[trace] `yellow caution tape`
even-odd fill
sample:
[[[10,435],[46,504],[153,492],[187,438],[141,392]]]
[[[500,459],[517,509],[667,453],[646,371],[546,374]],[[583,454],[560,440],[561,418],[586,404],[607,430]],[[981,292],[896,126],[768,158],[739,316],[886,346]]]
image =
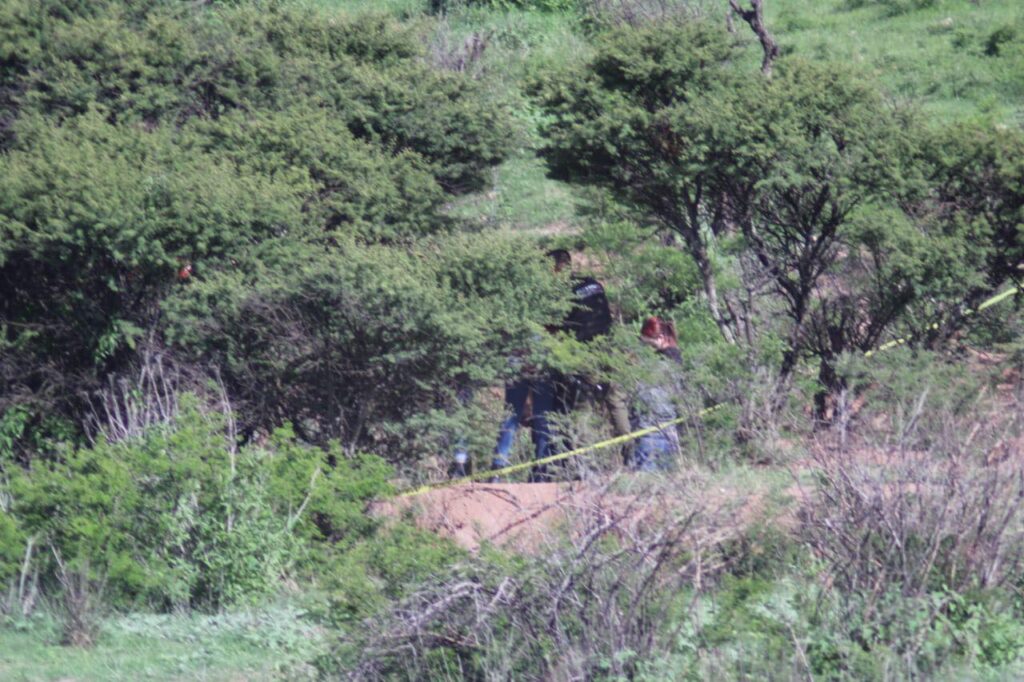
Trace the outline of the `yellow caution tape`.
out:
[[[593,444],[546,457],[494,470],[483,470],[467,476],[422,486],[400,493],[395,497],[402,498],[414,497],[433,490],[441,489],[469,482],[474,482],[504,476],[547,464],[563,460],[597,450],[629,442],[645,435],[651,434],[685,422],[690,417],[681,417],[673,420],[618,436]],[[1020,292],[1020,288],[1012,288],[1002,292],[986,300],[974,310],[966,312],[965,315],[972,315],[1013,296]],[[905,337],[884,343],[876,349],[866,352],[865,356],[870,357],[876,353],[907,343],[911,338]],[[725,402],[700,410],[696,416],[702,417],[725,406]],[[940,326],[936,323],[928,329],[936,329]]]
[[[966,311],[963,315],[968,316],[978,313],[1019,293],[1021,289],[1019,287],[1008,289],[991,297],[979,305],[976,309]],[[908,343],[913,337],[904,337],[889,341],[881,345],[877,348],[866,352],[864,357],[870,357],[879,352]],[[940,325],[936,322],[926,328],[929,330],[938,330]]]
[[[687,421],[690,417],[682,417],[653,426],[645,428],[579,448],[499,469],[480,471],[470,475],[442,482],[424,485],[395,496],[400,498],[413,497],[430,491],[464,483],[499,477],[577,456],[592,451],[626,443],[633,440],[677,425]],[[725,402],[700,410],[697,416],[702,417],[725,406]]]

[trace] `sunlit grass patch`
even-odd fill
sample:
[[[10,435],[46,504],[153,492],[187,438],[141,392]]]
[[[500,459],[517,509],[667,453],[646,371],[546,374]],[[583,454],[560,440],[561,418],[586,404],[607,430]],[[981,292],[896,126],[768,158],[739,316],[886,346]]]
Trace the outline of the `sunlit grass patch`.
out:
[[[315,627],[301,619],[301,613],[290,606],[251,611],[208,615],[175,615],[133,614],[111,617],[104,624],[96,646],[86,649],[59,645],[60,627],[42,614],[28,621],[15,621],[0,628],[0,678],[6,682],[46,680],[195,680],[210,681],[301,679],[309,674],[306,663],[316,652],[321,636]]]

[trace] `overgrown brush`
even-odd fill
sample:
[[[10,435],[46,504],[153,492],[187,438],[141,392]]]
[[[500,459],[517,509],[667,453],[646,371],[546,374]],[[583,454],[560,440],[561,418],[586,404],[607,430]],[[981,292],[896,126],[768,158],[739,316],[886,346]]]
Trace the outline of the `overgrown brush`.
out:
[[[31,578],[45,596],[62,595],[73,642],[91,641],[91,618],[97,607],[216,610],[227,606],[256,603],[280,589],[282,579],[300,574],[323,561],[334,545],[350,546],[376,526],[362,515],[364,501],[385,490],[388,468],[375,458],[346,458],[335,448],[333,466],[327,466],[328,453],[296,443],[287,430],[278,431],[264,445],[239,447],[217,414],[200,410],[194,397],[183,397],[179,414],[170,423],[151,425],[140,435],[111,442],[101,438],[90,448],[62,450],[60,461],[38,462],[29,470],[12,472],[3,492],[9,501],[4,518],[13,521],[11,532],[1,536],[3,557],[22,555],[21,566],[6,566],[5,576],[16,582],[20,602],[7,607],[22,606],[29,597],[26,581]]]
[[[1024,553],[1024,475],[1021,469],[1022,410],[1018,395],[986,400],[988,410],[975,402],[967,415],[946,409],[941,418],[925,417],[927,390],[903,412],[896,411],[891,428],[880,433],[863,424],[857,437],[818,447],[815,457],[816,484],[803,502],[800,535],[825,570],[830,588],[842,604],[842,613],[857,629],[848,634],[867,648],[892,645],[908,663],[922,657],[921,665],[939,665],[945,657],[966,651],[956,632],[977,610],[995,619],[1014,604],[1009,595],[1020,588]],[[953,632],[953,641],[935,650],[935,634]]]
[[[351,679],[506,679],[631,677],[641,662],[658,655],[672,639],[670,624],[684,606],[674,594],[714,580],[729,563],[723,547],[742,531],[710,505],[682,502],[665,489],[654,499],[641,495],[630,498],[605,487],[586,502],[567,509],[567,536],[556,533],[541,542],[534,557],[507,557],[492,552],[428,583],[386,613],[343,637],[330,660],[344,668],[342,675]],[[352,656],[356,662],[350,667],[343,666]]]

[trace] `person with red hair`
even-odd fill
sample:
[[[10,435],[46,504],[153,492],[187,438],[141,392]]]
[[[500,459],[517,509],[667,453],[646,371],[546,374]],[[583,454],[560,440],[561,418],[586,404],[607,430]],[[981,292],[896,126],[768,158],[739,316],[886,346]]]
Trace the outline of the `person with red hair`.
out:
[[[674,400],[678,387],[670,378],[677,373],[674,365],[681,364],[682,360],[674,326],[671,322],[652,316],[644,321],[641,331],[641,340],[655,350],[664,366],[659,369],[657,376],[670,379],[656,383],[640,383],[630,418],[632,430],[637,430],[656,426],[677,419],[678,413]],[[677,429],[673,424],[639,438],[633,450],[629,464],[635,469],[643,471],[665,470],[671,467],[680,450]]]

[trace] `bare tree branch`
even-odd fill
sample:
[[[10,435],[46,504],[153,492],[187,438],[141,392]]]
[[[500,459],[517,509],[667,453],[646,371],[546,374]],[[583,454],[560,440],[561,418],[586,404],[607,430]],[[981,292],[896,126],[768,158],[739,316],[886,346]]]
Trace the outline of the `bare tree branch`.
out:
[[[761,70],[766,77],[770,77],[772,73],[773,63],[779,54],[779,46],[765,24],[763,7],[765,0],[750,0],[751,8],[747,9],[736,0],[729,0],[731,14],[736,14],[750,26],[760,41],[764,53]]]

